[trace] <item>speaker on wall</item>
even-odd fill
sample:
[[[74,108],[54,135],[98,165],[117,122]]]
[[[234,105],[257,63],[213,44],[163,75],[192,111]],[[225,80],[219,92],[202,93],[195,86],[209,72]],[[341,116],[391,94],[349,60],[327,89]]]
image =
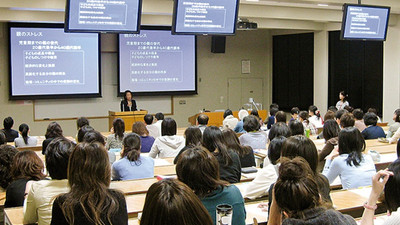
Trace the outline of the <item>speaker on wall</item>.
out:
[[[211,51],[213,53],[225,53],[226,37],[227,36],[212,36]]]

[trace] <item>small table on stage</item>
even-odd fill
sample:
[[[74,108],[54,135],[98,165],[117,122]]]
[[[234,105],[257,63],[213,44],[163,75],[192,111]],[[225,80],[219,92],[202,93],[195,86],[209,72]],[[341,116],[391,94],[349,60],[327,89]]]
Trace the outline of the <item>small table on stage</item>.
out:
[[[144,116],[149,112],[145,110],[141,110],[143,111],[135,111],[123,112],[119,112],[109,111],[109,130],[113,127],[113,123],[114,119],[119,118],[123,119],[125,123],[125,130],[127,131],[131,131],[132,127],[132,126],[134,123],[139,121],[144,122]]]

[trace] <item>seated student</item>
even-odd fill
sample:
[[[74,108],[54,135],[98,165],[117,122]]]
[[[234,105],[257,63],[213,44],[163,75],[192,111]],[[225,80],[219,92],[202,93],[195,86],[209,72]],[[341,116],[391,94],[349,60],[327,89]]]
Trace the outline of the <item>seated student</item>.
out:
[[[18,137],[14,139],[15,145],[17,147],[33,147],[37,145],[37,139],[36,137],[28,136],[29,134],[29,126],[26,124],[24,123],[19,126],[19,131],[22,137]]]
[[[393,119],[394,123],[390,125],[389,129],[387,133],[386,138],[391,138],[396,132],[400,127],[400,109],[398,109],[394,111]]]
[[[298,120],[298,115],[300,112],[299,108],[297,107],[293,107],[291,110],[291,117],[289,122],[296,120]]]
[[[77,126],[77,131],[79,132],[80,129],[85,126],[89,126],[90,124],[89,125],[89,120],[85,117],[79,117],[76,122]],[[79,142],[77,139],[77,138],[75,139]],[[78,137],[78,132],[77,135]]]
[[[112,180],[128,180],[139,179],[150,178],[154,177],[154,159],[150,157],[144,156],[141,155],[141,141],[140,136],[135,133],[131,133],[126,135],[123,141],[123,149],[121,152],[121,159],[112,164]]]
[[[8,145],[3,144],[1,145],[0,146],[0,191],[4,192],[12,181],[11,171],[14,157],[18,152],[18,151],[15,147]]]
[[[369,108],[367,112],[370,113],[374,113],[377,117],[378,118],[377,123],[381,123],[382,122],[380,117],[378,115],[377,109],[373,108]]]
[[[42,146],[42,154],[45,155],[47,146],[52,140],[58,137],[63,137],[63,132],[61,126],[56,122],[52,122],[48,125],[45,136],[46,139],[43,141]]]
[[[199,199],[192,190],[185,184],[175,179],[164,179],[151,185],[146,195],[143,211],[140,221],[140,225],[154,225],[158,224],[167,225],[213,225],[213,222],[207,210]]]
[[[313,171],[305,160],[301,157],[297,157],[291,160],[286,158],[282,159],[281,165],[279,169],[279,177],[274,187],[273,200],[270,215],[268,221],[268,225],[274,225],[278,224],[287,225],[299,224],[316,225],[329,225],[333,224],[338,225],[355,225],[357,224],[353,218],[348,215],[344,215],[337,211],[332,209],[326,209],[321,203],[321,196],[318,187],[318,183],[315,179]]]
[[[44,166],[42,161],[35,152],[28,150],[18,152],[16,155],[15,155],[11,169],[11,175],[13,180],[7,188],[6,195],[5,207],[17,207],[22,206],[25,198],[29,191],[31,185],[33,181],[41,180],[46,177],[44,173],[43,175]]]
[[[330,110],[328,110],[324,116],[324,121],[331,119],[335,120],[335,112],[334,112]]]
[[[304,127],[304,133],[306,133],[306,130],[310,129],[310,135],[316,135],[317,133],[317,129],[314,124],[309,121],[309,113],[306,111],[301,111],[299,115],[299,119],[302,123]]]
[[[239,139],[234,131],[230,129],[224,129],[222,132],[227,148],[234,151],[238,154],[240,159],[240,163],[242,168],[256,166],[255,159],[252,147],[250,146],[241,145],[239,141]]]
[[[65,138],[61,137],[53,140],[48,146],[45,158],[46,168],[52,180],[43,180],[35,182],[32,184],[28,195],[24,204],[24,224],[32,224],[37,223],[40,225],[49,225],[51,221],[52,204],[55,196],[69,191],[67,176],[67,172],[69,157],[75,145],[75,144]]]
[[[353,109],[353,114],[355,119],[355,123],[354,126],[359,129],[360,133],[361,132],[366,128],[366,126],[364,122],[363,117],[364,115],[363,110],[359,109],[355,109],[354,111]]]
[[[258,110],[254,109],[250,112],[251,113],[249,114],[254,116],[259,120],[260,126],[263,126],[264,124],[262,120],[259,115]]]
[[[192,148],[196,146],[201,145],[202,137],[202,133],[198,127],[194,126],[191,126],[187,128],[184,133],[185,143],[185,147],[181,149],[177,156],[176,156],[174,160],[174,164],[176,164],[179,157],[182,153],[188,149]]]
[[[373,113],[366,113],[364,116],[364,122],[367,127],[362,133],[362,135],[366,140],[371,139],[376,139],[382,137],[386,137],[386,135],[382,127],[378,126],[377,125],[377,116]]]
[[[348,112],[347,110],[343,109],[342,110],[338,110],[335,114],[335,118],[337,123],[338,123],[339,126],[340,124],[340,119],[342,115]]]
[[[329,110],[335,113],[339,110],[335,107],[337,106],[329,106],[328,109]]]
[[[93,129],[90,125],[85,125],[79,129],[77,136],[77,141],[78,143],[83,142],[83,139],[86,133],[90,131],[94,131],[94,127]]]
[[[206,128],[208,124],[209,118],[208,116],[204,114],[200,114],[197,118],[198,127],[201,131],[203,133],[205,128]]]
[[[302,123],[300,121],[296,120],[291,120],[293,121],[290,121],[288,126],[290,130],[291,134],[291,136],[300,135],[304,135],[304,127]]]
[[[164,114],[160,112],[159,112],[155,114],[156,122],[153,124],[157,127],[159,135],[158,137],[162,135],[162,123],[164,119]]]
[[[202,145],[214,155],[217,159],[219,164],[220,178],[222,180],[224,180],[230,183],[235,183],[240,182],[241,174],[241,168],[240,159],[237,153],[232,150],[228,149],[227,148],[224,142],[222,131],[218,127],[210,126],[205,129],[202,140]]]
[[[17,131],[12,129],[12,128],[14,124],[14,119],[13,121],[12,117],[8,117],[4,119],[3,123],[4,129],[2,129],[6,137],[8,143],[9,142],[14,142],[14,139],[18,137],[19,136]]]
[[[126,134],[125,133],[125,124],[123,120],[119,118],[118,118],[113,121],[113,126],[111,130],[111,134],[107,137],[106,144],[105,146],[107,150],[112,149],[122,149],[122,141]]]
[[[325,162],[325,159],[332,151],[338,144],[338,138],[340,130],[339,126],[335,120],[330,119],[330,120],[325,121],[323,129],[323,136],[325,140],[325,144],[321,151],[319,151],[318,156],[320,162]],[[323,165],[322,163],[322,167],[323,169]]]
[[[309,113],[309,121],[317,128],[322,128],[323,126],[323,119],[321,117],[320,112],[316,106],[312,105],[313,106],[310,106],[308,111]]]
[[[264,160],[264,165],[262,169],[257,172],[255,179],[248,184],[244,196],[246,198],[253,199],[267,195],[271,184],[275,183],[277,179],[278,171],[278,166],[277,164],[281,154],[281,149],[283,144],[287,137],[279,136],[272,140],[268,147],[268,156]]]
[[[354,127],[355,123],[355,119],[352,113],[348,112],[344,113],[340,118],[340,126],[342,129],[348,127]]]
[[[156,138],[156,139],[150,151],[149,156],[153,158],[160,157],[158,158],[176,157],[176,156],[185,145],[185,138],[181,136],[176,136],[177,130],[177,125],[174,119],[170,118],[165,118],[162,123],[162,130],[161,135],[163,136]]]
[[[220,204],[230,204],[233,208],[232,225],[245,225],[246,211],[245,212],[244,200],[239,190],[235,185],[231,185],[220,179],[218,160],[207,150],[201,147],[195,147],[184,152],[178,160],[176,167],[176,171],[178,179],[190,187],[199,198],[209,213],[213,221],[213,224],[217,224],[216,217],[216,206]],[[206,133],[208,128],[206,128],[205,133]]]
[[[276,137],[280,136],[289,137],[291,136],[291,133],[289,127],[285,124],[287,123],[279,122],[275,124],[271,127],[271,128],[269,132],[268,137],[269,141],[271,141]]]
[[[1,129],[0,131],[0,145],[7,144],[7,140],[5,134]]]
[[[149,137],[149,132],[146,128],[145,124],[142,122],[135,122],[132,126],[132,132],[137,134],[140,136],[141,142],[141,147],[140,151],[144,153],[150,152],[152,146],[155,140],[156,139],[150,136]]]
[[[146,123],[146,128],[149,132],[149,136],[156,138],[160,136],[160,133],[156,125],[152,123],[154,118],[153,115],[149,114],[146,114],[144,117],[145,125]]]
[[[240,120],[236,125],[233,130],[237,133],[245,133],[245,131],[243,127],[243,119],[249,115],[248,111],[247,111],[243,109],[241,109],[238,113],[239,120]]]
[[[274,125],[275,121],[275,115],[279,110],[279,108],[273,107],[271,108],[270,109],[269,115],[270,113],[270,115],[264,123],[267,124],[267,129],[271,129],[272,125]]]
[[[223,116],[224,120],[223,121],[223,128],[225,128],[234,129],[236,126],[239,120],[233,116],[233,114],[232,110],[228,109],[224,112]]]
[[[128,225],[128,218],[125,197],[120,191],[109,189],[111,178],[111,170],[108,157],[107,152],[103,145],[97,142],[91,143],[80,143],[73,150],[69,159],[68,172],[68,183],[71,188],[69,192],[58,196],[54,201],[52,211],[51,225],[83,224],[88,225],[103,224],[124,225]]]
[[[358,129],[353,127],[349,127],[341,130],[339,134],[339,156],[334,158],[334,152],[327,157],[323,173],[328,179],[331,184],[339,175],[343,188],[344,189],[348,189],[371,185],[371,178],[376,171],[374,163],[370,155],[363,154],[366,145],[364,139]]]
[[[93,130],[90,131],[87,131],[84,135],[82,142],[88,143],[97,142],[101,143],[104,147],[106,144],[104,137],[100,132]],[[116,161],[116,157],[115,152],[112,152],[108,151],[109,160],[110,164],[112,164]]]
[[[275,123],[280,122],[286,123],[287,121],[286,115],[285,112],[281,111],[278,111],[275,115]]]
[[[253,149],[266,149],[266,147],[268,140],[266,134],[262,131],[260,131],[260,127],[259,120],[255,116],[249,115],[250,116],[246,116],[243,120],[243,126],[244,130],[248,133],[245,133],[239,137],[240,144],[245,146],[249,146]]]

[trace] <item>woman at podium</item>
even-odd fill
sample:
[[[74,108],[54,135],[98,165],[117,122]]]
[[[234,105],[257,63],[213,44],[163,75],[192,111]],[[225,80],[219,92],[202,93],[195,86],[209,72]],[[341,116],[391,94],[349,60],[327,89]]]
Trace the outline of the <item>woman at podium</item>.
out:
[[[132,100],[132,92],[130,90],[126,90],[124,94],[124,100],[122,100],[120,105],[121,109],[122,112],[127,111],[137,111],[137,107],[136,102],[133,98]]]

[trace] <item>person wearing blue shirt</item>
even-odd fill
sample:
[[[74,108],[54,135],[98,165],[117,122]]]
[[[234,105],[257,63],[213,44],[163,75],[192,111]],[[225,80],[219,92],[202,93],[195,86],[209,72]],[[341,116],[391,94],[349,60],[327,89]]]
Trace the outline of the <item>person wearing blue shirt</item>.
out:
[[[386,135],[383,129],[377,125],[378,118],[376,114],[372,113],[366,113],[364,116],[364,122],[367,127],[367,128],[362,131],[362,136],[363,134],[364,139],[376,139],[382,137],[386,137]]]

